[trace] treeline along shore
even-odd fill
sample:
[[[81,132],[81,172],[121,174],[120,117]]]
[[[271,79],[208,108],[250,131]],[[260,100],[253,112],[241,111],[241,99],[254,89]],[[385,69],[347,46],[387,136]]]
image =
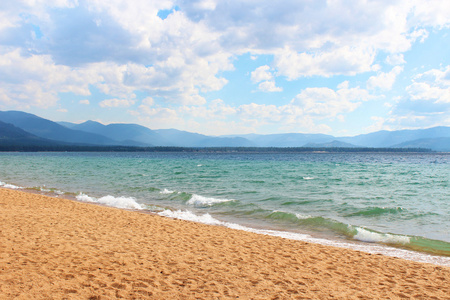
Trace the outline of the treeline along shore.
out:
[[[119,146],[106,146],[74,145],[0,145],[0,152],[186,152],[193,153],[197,152],[202,153],[431,153],[435,152],[430,149],[424,148],[390,148],[344,147],[177,147],[169,146],[147,147]]]

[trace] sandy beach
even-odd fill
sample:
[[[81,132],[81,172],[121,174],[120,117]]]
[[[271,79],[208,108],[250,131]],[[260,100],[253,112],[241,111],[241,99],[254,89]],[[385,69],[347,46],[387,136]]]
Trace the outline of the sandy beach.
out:
[[[450,268],[408,261],[400,259],[267,236],[219,227],[166,218],[160,216],[106,207],[8,189],[0,189],[0,299],[237,299],[389,299],[406,298],[429,299],[450,299]]]

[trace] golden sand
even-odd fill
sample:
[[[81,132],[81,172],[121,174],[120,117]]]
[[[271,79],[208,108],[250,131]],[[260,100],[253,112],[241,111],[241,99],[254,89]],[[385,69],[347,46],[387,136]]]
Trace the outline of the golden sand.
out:
[[[147,214],[123,210],[0,188],[0,299],[232,299],[388,299],[407,298],[430,299],[450,299],[450,268],[338,248],[313,244],[173,219]]]

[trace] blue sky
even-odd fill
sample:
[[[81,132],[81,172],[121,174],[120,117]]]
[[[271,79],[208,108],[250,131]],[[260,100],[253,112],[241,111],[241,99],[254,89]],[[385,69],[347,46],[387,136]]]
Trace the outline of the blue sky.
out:
[[[22,110],[56,121],[80,122],[94,120],[104,123],[137,123],[153,129],[172,128],[211,135],[256,133],[261,134],[294,132],[331,134],[337,136],[355,135],[380,130],[414,129],[450,125],[450,0],[412,0],[347,1],[341,0],[226,1],[212,0],[176,1],[168,0],[154,1],[122,0],[102,1],[53,0],[18,1],[7,0],[0,3],[0,110]]]

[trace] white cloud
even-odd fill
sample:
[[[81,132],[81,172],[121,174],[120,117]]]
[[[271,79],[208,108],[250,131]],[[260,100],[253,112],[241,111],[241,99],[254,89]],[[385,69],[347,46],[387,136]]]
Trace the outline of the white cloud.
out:
[[[90,103],[91,102],[87,99],[83,99],[85,100],[80,100],[79,103],[85,105],[89,105]]]
[[[436,126],[450,126],[450,94],[450,65],[440,69],[432,69],[416,76],[411,84],[405,88],[406,93],[403,97],[399,99],[394,103],[390,112],[390,118],[387,118],[385,123],[395,129],[402,128],[420,128]]]
[[[373,124],[365,128],[364,131],[370,133],[370,132],[374,132],[382,130],[390,130],[390,128],[384,123],[386,122],[385,118],[376,116],[374,116],[370,118],[373,122]]]
[[[403,71],[403,67],[399,66],[395,66],[391,71],[387,73],[381,72],[376,75],[377,76],[372,76],[368,79],[367,84],[368,89],[374,89],[379,88],[379,89],[387,91],[392,89],[392,87],[395,82],[397,76]]]
[[[160,107],[150,107],[146,105],[140,105],[137,111],[132,111],[131,114],[135,116],[140,122],[153,129],[179,128],[186,128],[186,121],[179,117],[179,113],[175,110],[170,108]]]
[[[134,100],[122,99],[106,99],[108,100],[104,100],[99,103],[99,106],[103,108],[124,107],[128,107],[134,104],[135,101]]]
[[[390,55],[386,58],[386,62],[391,65],[398,65],[405,64],[406,62],[404,59],[404,58],[403,54],[395,53]]]
[[[448,16],[450,15],[450,2],[446,0],[439,0],[427,1],[415,0],[410,2],[413,6],[413,13],[410,20],[411,24],[419,25],[424,26],[431,26],[440,28],[443,27],[449,27],[449,20]]]
[[[199,92],[219,90],[226,84],[226,80],[217,76],[218,72],[233,69],[230,62],[231,54],[221,50],[215,42],[215,33],[200,24],[187,19],[183,13],[175,12],[163,21],[156,15],[160,9],[171,9],[174,5],[173,1],[150,2],[146,1],[125,1],[115,0],[105,3],[100,1],[56,3],[38,1],[25,5],[14,5],[15,9],[1,24],[5,24],[2,28],[10,31],[3,36],[14,36],[14,30],[29,30],[29,21],[40,27],[45,37],[39,41],[28,41],[27,48],[31,43],[36,52],[47,52],[47,58],[54,64],[65,67],[69,70],[88,70],[99,77],[84,81],[96,86],[102,93],[113,97],[124,98],[133,97],[136,90],[143,90],[172,102],[180,100],[181,104],[205,103]],[[17,37],[17,41],[23,44],[21,55],[31,50],[24,48],[26,37]],[[144,79],[139,78],[140,67],[146,73]],[[10,17],[20,15],[28,15],[27,19]],[[55,5],[59,5],[58,13],[51,9]],[[89,91],[85,84],[82,89]],[[4,41],[0,37],[0,44]]]
[[[344,90],[349,88],[349,81],[345,81],[337,85],[337,88],[340,90]]]
[[[143,99],[142,102],[143,105],[152,106],[154,105],[154,99],[151,97],[147,97]]]
[[[299,128],[304,128],[305,131],[314,132],[318,132],[323,129],[325,133],[331,129],[321,121],[333,119],[342,120],[342,114],[353,111],[360,106],[363,101],[375,99],[375,97],[371,95],[365,90],[358,87],[349,89],[348,82],[341,83],[336,91],[328,88],[307,88],[297,95],[290,103],[278,106],[271,104],[258,104],[254,103],[241,105],[235,108],[227,106],[230,117],[235,117],[242,122],[248,124],[252,123],[255,126],[262,126],[270,124],[272,126],[280,126],[280,128],[298,131]],[[223,112],[220,111],[208,111],[208,115],[213,117]]]
[[[448,5],[445,0],[424,4],[419,1],[400,1],[393,3],[378,2],[343,5],[338,1],[332,1],[323,6],[306,1],[290,0],[281,5],[268,1],[259,1],[257,6],[253,2],[193,1],[177,3],[173,1],[127,1],[115,0],[110,2],[92,1],[87,4],[75,1],[33,1],[26,4],[16,4],[3,20],[1,28],[24,28],[31,22],[41,26],[46,39],[37,43],[30,41],[34,49],[47,50],[55,63],[68,65],[109,62],[119,69],[132,63],[142,66],[157,66],[154,71],[163,75],[151,89],[161,92],[169,88],[171,92],[165,96],[171,101],[176,101],[179,95],[197,87],[198,92],[221,89],[227,81],[217,76],[222,70],[231,70],[230,58],[249,51],[255,54],[274,54],[277,74],[293,80],[305,76],[330,76],[338,74],[351,75],[369,71],[377,51],[397,52],[408,50],[413,40],[424,36],[424,30],[416,26],[448,26]],[[172,9],[176,4],[181,8],[162,21],[156,14],[163,9]],[[105,93],[111,92],[110,83],[106,82],[101,87]],[[51,10],[59,6],[58,14]],[[27,20],[16,16],[28,15]],[[123,96],[112,92],[110,96]],[[77,42],[77,47],[73,47],[73,42]],[[77,25],[79,30],[72,31]],[[70,33],[71,39],[65,38]],[[127,77],[118,80],[126,81]]]
[[[261,104],[252,103],[250,104],[241,105],[238,109],[238,114],[245,120],[254,119],[264,123],[262,124],[268,123],[277,122],[281,121],[283,117],[283,113],[287,110],[288,106],[281,106]]]
[[[271,80],[273,79],[273,75],[270,71],[270,67],[268,65],[264,65],[259,67],[252,72],[251,73],[251,79],[253,83],[258,83],[258,82]]]
[[[377,71],[381,70],[382,66],[381,68],[381,65],[377,64],[373,64],[371,68],[371,71],[377,72]]]
[[[450,86],[450,65],[449,65],[444,68],[440,69],[433,69],[429,71],[417,75],[415,78],[416,81],[421,81],[430,83],[443,88],[448,87]]]
[[[196,93],[191,93],[193,94],[184,94],[179,96],[181,97],[177,99],[177,102],[184,105],[202,105],[206,103],[206,102],[205,98],[201,96]]]
[[[414,41],[419,40],[422,44],[428,36],[429,34],[427,30],[425,29],[417,29],[419,30],[414,30],[409,36],[411,37],[412,41]]]
[[[269,126],[272,130],[276,128],[275,132],[279,131],[279,130],[291,132],[320,132],[322,133],[331,131],[330,127],[320,122],[320,119],[306,111],[299,105],[293,101],[290,104],[279,106],[274,105],[258,104],[253,103],[240,106],[237,112],[239,119],[243,124],[251,124],[252,128],[256,130],[265,126]]]
[[[212,0],[202,0],[198,1],[194,1],[194,5],[197,9],[202,10],[213,10],[215,9],[217,5],[216,1]]]
[[[71,70],[69,67],[55,64],[49,55],[40,55],[22,56],[19,49],[11,51],[0,47],[0,80],[2,83],[2,88],[0,88],[0,99],[4,104],[13,105],[19,108],[26,108],[32,106],[42,107],[46,108],[55,105],[58,100],[58,92],[71,92],[80,95],[89,95],[90,93],[86,79],[84,70]]]
[[[373,98],[367,91],[359,88],[348,88],[342,85],[341,88],[336,91],[328,88],[307,88],[297,95],[291,104],[297,106],[303,110],[303,114],[320,119],[327,118],[334,118],[343,113],[351,112],[361,105],[362,101],[366,101]]]
[[[303,1],[286,1],[281,5],[267,1],[259,1],[257,6],[251,2],[218,2],[214,10],[198,9],[195,2],[184,2],[180,7],[187,12],[187,16],[196,21],[200,20],[220,34],[218,39],[222,47],[243,53],[249,51],[253,54],[275,54],[274,68],[278,71],[277,75],[287,76],[291,81],[304,76],[315,76],[352,75],[371,70],[375,55],[380,51],[395,54],[409,50],[416,39],[426,39],[427,31],[420,26],[448,26],[450,22],[446,15],[448,5],[440,1],[430,1],[425,5],[419,1],[397,1],[355,2],[350,5],[343,5],[341,1],[330,1],[325,5]],[[438,22],[427,16],[439,15]],[[439,6],[443,7],[443,11],[438,11]],[[430,11],[426,6],[433,7]]]
[[[417,101],[418,100],[430,100],[436,103],[450,103],[450,92],[449,88],[443,89],[437,86],[431,85],[429,83],[421,82],[415,82],[407,87],[406,90],[411,100]]]
[[[276,82],[271,80],[269,81],[265,81],[259,84],[258,87],[261,91],[266,92],[280,92],[284,90],[280,87],[276,87],[275,83]]]
[[[276,86],[272,72],[270,71],[270,67],[266,65],[259,67],[252,72],[251,73],[251,79],[253,83],[259,83],[258,87],[260,91],[267,92],[280,92],[284,89],[277,87]]]
[[[355,75],[359,73],[370,71],[375,56],[375,52],[371,50],[360,48],[353,48],[345,46],[338,49],[334,49],[330,51],[321,51],[314,54],[304,53],[299,53],[291,49],[287,48],[281,50],[276,53],[274,63],[278,71],[277,75],[281,76],[285,76],[290,80],[295,80],[301,77],[312,76],[317,75],[327,77],[334,75]]]
[[[177,116],[177,114],[175,110],[167,108],[160,108],[162,107],[155,108],[151,108],[147,106],[143,105],[139,106],[139,108],[145,115],[155,117],[162,119],[172,119],[172,118]]]
[[[285,126],[296,124],[310,128],[320,128],[316,120],[328,118],[342,119],[342,115],[353,111],[370,96],[367,91],[344,84],[336,90],[321,88],[303,89],[290,104],[259,107],[208,102],[208,92],[220,91],[228,82],[228,71],[234,71],[233,63],[248,53],[254,70],[251,74],[251,81],[265,92],[283,91],[275,83],[275,78],[284,77],[290,81],[313,76],[330,77],[338,75],[352,76],[366,72],[378,72],[367,81],[367,89],[390,90],[404,63],[403,53],[411,49],[411,45],[427,39],[429,32],[450,26],[450,2],[446,0],[354,1],[350,3],[339,1],[287,0],[281,5],[275,1],[222,1],[216,0],[170,1],[115,0],[107,1],[35,0],[8,2],[0,7],[0,107],[5,108],[56,107],[62,93],[70,93],[87,97],[94,88],[107,100],[101,103],[102,107],[129,107],[135,103],[138,95],[151,97],[142,101],[148,115],[155,116],[159,113],[180,126],[202,126],[192,118],[187,121],[180,119],[188,114],[216,116],[217,120],[235,122],[236,129],[244,123],[254,125],[278,121]],[[432,111],[443,111],[443,105],[448,103],[448,68],[441,70],[432,70],[421,75],[406,89],[410,102],[398,103],[397,108],[415,105],[426,102],[434,104]],[[395,66],[391,72],[383,73],[377,57],[385,57],[388,64]],[[161,10],[174,10],[164,21],[156,15]],[[247,117],[241,122],[230,118],[237,115]],[[259,108],[264,117],[259,120],[255,115]],[[167,107],[158,107],[152,99],[158,99],[158,104]],[[183,112],[179,106],[192,108]],[[264,65],[258,67],[257,63],[264,60]],[[160,124],[166,121],[159,117]],[[272,117],[266,116],[271,111]]]
[[[441,103],[445,103],[450,104],[450,65],[441,70],[433,69],[417,76],[412,84],[406,88],[406,90],[412,100],[424,100],[431,101],[437,104]]]

